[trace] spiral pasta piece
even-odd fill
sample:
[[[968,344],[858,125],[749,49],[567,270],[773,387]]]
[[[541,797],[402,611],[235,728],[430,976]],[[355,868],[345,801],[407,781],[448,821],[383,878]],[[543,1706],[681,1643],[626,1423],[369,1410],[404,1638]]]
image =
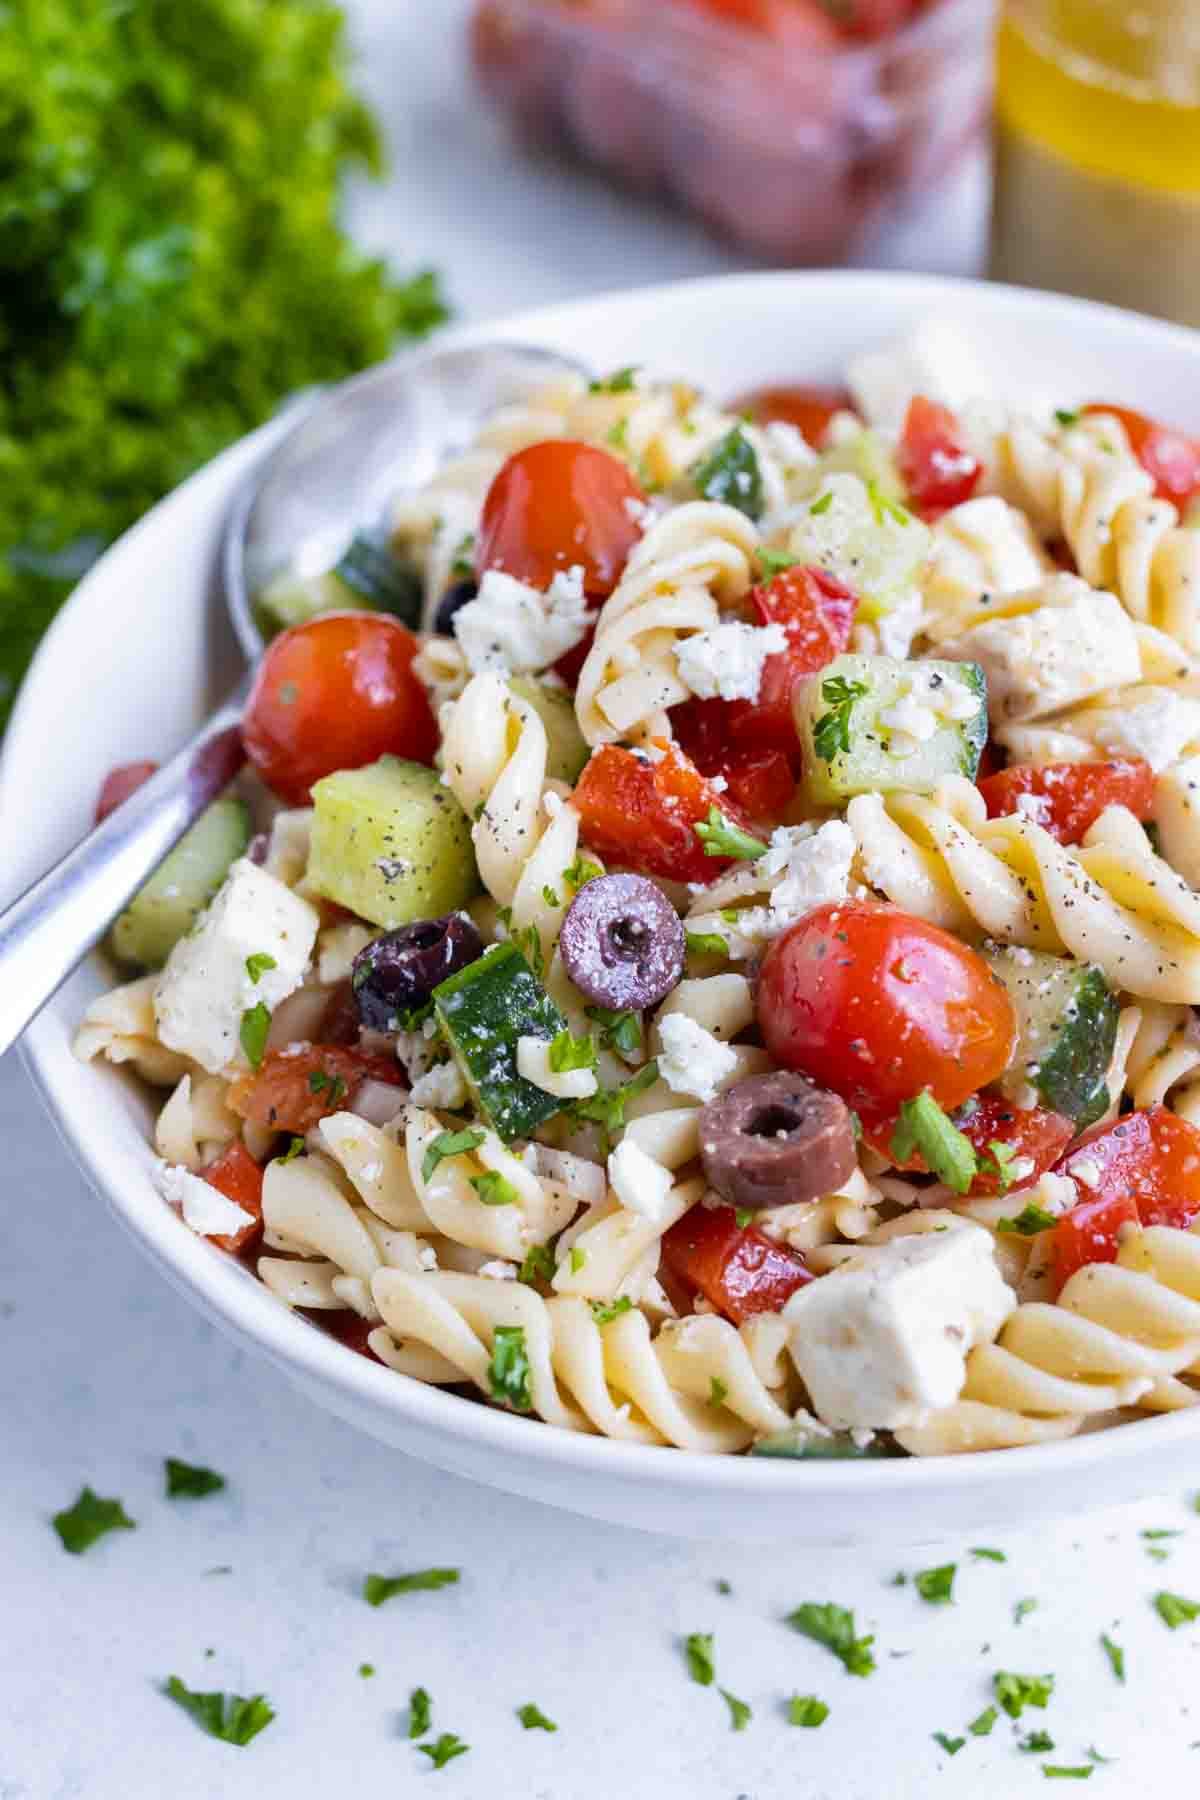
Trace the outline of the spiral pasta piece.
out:
[[[934,644],[990,617],[997,598],[1034,588],[1051,566],[1025,516],[997,495],[984,495],[949,509],[932,527],[929,557],[920,581],[923,606],[922,633]]]
[[[1194,1015],[1188,1007],[1146,1002],[1140,1007],[1138,1027],[1127,1056],[1126,1071],[1127,1087],[1135,1110],[1163,1104],[1191,1123],[1200,1126],[1200,1039],[1197,1035]]]
[[[159,1040],[154,998],[160,977],[152,973],[98,996],[88,1007],[76,1031],[72,1047],[74,1055],[84,1063],[100,1055],[113,1064],[129,1066],[151,1086],[175,1088],[185,1075],[204,1073],[188,1057],[166,1047]]]
[[[580,674],[576,694],[576,715],[584,738],[591,745],[623,739],[643,740],[671,737],[667,709],[687,699],[690,691],[678,672],[674,650],[686,636],[716,628],[722,607],[736,603],[749,590],[759,535],[754,523],[733,506],[699,501],[679,506],[653,525],[632,551],[621,579],[599,614],[594,641]]]
[[[410,1107],[406,1133],[406,1152],[411,1185],[433,1230],[456,1243],[519,1264],[532,1245],[545,1243],[568,1223],[576,1211],[576,1200],[558,1183],[538,1177],[523,1160],[507,1149],[495,1133],[486,1129],[482,1142],[469,1154],[445,1157],[425,1174],[426,1153],[446,1129],[436,1115],[418,1107]],[[511,1204],[486,1205],[470,1179],[491,1171],[502,1176],[517,1197]]]

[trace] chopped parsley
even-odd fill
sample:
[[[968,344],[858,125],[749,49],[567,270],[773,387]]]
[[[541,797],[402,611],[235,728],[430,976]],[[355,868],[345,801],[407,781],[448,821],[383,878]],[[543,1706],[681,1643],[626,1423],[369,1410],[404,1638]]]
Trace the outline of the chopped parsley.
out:
[[[722,1595],[729,1595],[733,1593],[732,1585],[727,1579],[721,1578],[715,1582],[716,1591]]]
[[[595,1043],[590,1035],[574,1037],[569,1028],[565,1027],[550,1041],[547,1053],[548,1069],[554,1073],[563,1073],[580,1069],[593,1070],[597,1067],[597,1052]]]
[[[772,550],[761,546],[756,553],[762,571],[770,581],[795,565],[798,559],[789,553]]]
[[[603,1326],[632,1309],[632,1301],[629,1296],[621,1296],[610,1302],[593,1301],[589,1303],[593,1318],[597,1325]]]
[[[550,1282],[554,1275],[556,1266],[553,1253],[547,1244],[538,1244],[530,1247],[521,1264],[518,1274],[518,1280],[525,1285],[535,1285],[538,1281]]]
[[[1154,1598],[1153,1604],[1159,1616],[1169,1629],[1174,1630],[1187,1623],[1195,1621],[1200,1615],[1200,1604],[1168,1591],[1160,1591]]]
[[[1035,1203],[1029,1202],[1015,1218],[1003,1218],[997,1221],[996,1228],[998,1232],[1011,1235],[1032,1236],[1055,1227],[1058,1222],[1056,1217]]]
[[[561,906],[561,899],[555,890],[546,883],[542,889],[542,897],[546,904],[552,908],[557,908]]]
[[[736,826],[714,805],[710,807],[707,820],[693,826],[694,833],[700,839],[706,856],[731,858],[737,860],[753,861],[766,854],[769,847],[766,843]]]
[[[719,933],[711,932],[700,933],[687,931],[685,937],[687,954],[699,956],[712,955],[722,957],[729,957],[729,947],[726,941]]]
[[[535,1703],[525,1703],[517,1709],[517,1716],[525,1730],[539,1729],[552,1733],[558,1730],[557,1724],[548,1718]]]
[[[830,763],[838,753],[849,754],[851,717],[855,703],[868,692],[867,684],[836,676],[822,681],[821,695],[831,709],[817,720],[813,729],[813,746],[817,756]]]
[[[689,1674],[693,1681],[702,1686],[711,1686],[715,1679],[714,1640],[712,1633],[692,1633],[684,1640],[684,1652]]]
[[[1093,1765],[1078,1765],[1074,1766],[1043,1764],[1042,1769],[1044,1777],[1052,1779],[1089,1779],[1095,1771]]]
[[[200,1498],[222,1490],[226,1485],[225,1478],[209,1468],[192,1465],[174,1458],[167,1458],[164,1463],[166,1491],[167,1498]]]
[[[951,1756],[956,1755],[965,1745],[966,1741],[965,1737],[951,1737],[940,1731],[932,1734],[934,1740]]]
[[[492,1397],[519,1412],[532,1411],[531,1373],[524,1328],[517,1326],[496,1326],[494,1333],[493,1345],[488,1371],[489,1387]]]
[[[517,1204],[519,1200],[518,1189],[498,1171],[489,1170],[480,1175],[469,1177],[470,1184],[476,1191],[481,1202],[486,1205],[494,1207]]]
[[[589,384],[588,391],[592,393],[603,393],[614,394],[632,391],[635,387],[639,365],[627,365],[617,370],[609,376],[592,380]]]
[[[1018,1747],[1021,1751],[1032,1754],[1047,1753],[1055,1749],[1055,1741],[1043,1730],[1035,1730],[1018,1741]]]
[[[252,1068],[256,1070],[260,1068],[264,1055],[271,1022],[271,1012],[262,1001],[242,1013],[239,1032],[241,1046]]]
[[[569,1267],[572,1274],[578,1274],[586,1264],[587,1252],[578,1246],[573,1246],[569,1253]]]
[[[1028,1596],[1019,1600],[1014,1607],[1014,1624],[1020,1625],[1027,1616],[1037,1609],[1039,1602],[1035,1597]]]
[[[328,1105],[336,1105],[345,1095],[347,1091],[346,1083],[340,1075],[330,1075],[327,1071],[318,1069],[310,1072],[308,1078],[308,1090],[315,1095],[324,1095]]]
[[[628,429],[628,417],[621,417],[615,421],[606,433],[606,442],[613,448],[623,451],[628,451],[627,433]]]
[[[73,1506],[54,1515],[52,1522],[65,1550],[72,1554],[80,1554],[111,1530],[134,1530],[137,1523],[128,1517],[120,1500],[100,1497],[85,1485]]]
[[[1077,410],[1060,408],[1055,410],[1054,416],[1058,424],[1064,428],[1070,428],[1078,423],[1081,415]]]
[[[970,1141],[954,1124],[928,1090],[901,1105],[897,1125],[891,1140],[891,1152],[898,1164],[906,1164],[915,1151],[919,1151],[928,1169],[955,1192],[966,1194],[977,1171],[976,1153]]]
[[[430,1758],[434,1770],[440,1770],[456,1757],[466,1754],[470,1747],[453,1733],[442,1733],[433,1744],[417,1744],[418,1750]]]
[[[724,1688],[718,1690],[729,1708],[731,1729],[741,1732],[746,1728],[752,1717],[752,1708],[746,1703]]]
[[[788,1615],[785,1622],[797,1631],[828,1649],[841,1660],[848,1674],[863,1677],[870,1675],[877,1667],[871,1648],[875,1640],[873,1635],[857,1637],[853,1612],[834,1603],[806,1602]]]
[[[866,483],[868,498],[876,523],[881,526],[889,519],[900,526],[906,526],[912,522],[913,515],[895,499],[885,494],[876,481],[872,480]]]
[[[1143,1529],[1139,1535],[1145,1540],[1149,1541],[1173,1538],[1182,1535],[1181,1531],[1176,1529],[1155,1528],[1157,1529]]]
[[[1004,1563],[1008,1560],[1005,1552],[992,1547],[972,1547],[970,1553],[973,1557],[998,1563]]]
[[[998,1712],[996,1706],[989,1706],[976,1717],[967,1727],[968,1732],[974,1736],[981,1737],[990,1735],[998,1717]]]
[[[608,1140],[625,1125],[625,1108],[628,1101],[652,1086],[658,1076],[657,1060],[652,1060],[626,1082],[614,1089],[601,1089],[594,1095],[572,1102],[570,1110],[575,1118],[597,1123]]]
[[[171,1675],[163,1691],[194,1719],[210,1736],[239,1747],[245,1747],[277,1716],[263,1694],[248,1697],[220,1692],[197,1692],[190,1690],[177,1676]]]
[[[431,1695],[422,1687],[416,1687],[410,1693],[409,1710],[408,1736],[410,1740],[422,1737],[430,1730],[432,1718],[432,1708]]]
[[[831,488],[814,500],[809,508],[810,516],[820,516],[830,510],[834,497],[834,492]]]
[[[612,1010],[596,1005],[588,1005],[585,1009],[586,1015],[600,1026],[600,1042],[602,1048],[610,1049],[627,1058],[636,1058],[643,1048],[643,1028],[640,1014],[633,1010]]]
[[[266,972],[277,968],[276,959],[267,953],[253,953],[245,959],[245,967],[247,978],[252,984],[256,984]]]
[[[1007,1715],[1014,1719],[1020,1719],[1027,1705],[1045,1709],[1054,1690],[1054,1676],[1050,1674],[1038,1676],[1001,1671],[994,1674],[993,1685],[996,1699]]]
[[[995,1177],[1002,1193],[1007,1192],[1015,1178],[1012,1171],[1012,1165],[1017,1159],[1013,1147],[998,1140],[991,1140],[988,1145],[989,1155],[980,1159],[980,1170]]]
[[[813,1729],[819,1727],[829,1717],[829,1706],[814,1695],[797,1695],[792,1696],[788,1703],[787,1715],[788,1723],[793,1726]]]
[[[443,1131],[431,1141],[425,1152],[422,1163],[422,1178],[427,1182],[443,1160],[474,1151],[485,1141],[486,1133],[481,1130],[469,1128],[457,1132]]]
[[[374,1677],[376,1673],[376,1669],[374,1665],[367,1662],[362,1662],[358,1667],[357,1672],[360,1678],[367,1679]]]
[[[1108,1660],[1114,1676],[1117,1681],[1124,1685],[1126,1678],[1125,1651],[1106,1634],[1101,1634],[1099,1641]]]
[[[763,480],[757,454],[740,426],[735,426],[688,472],[703,499],[733,506],[752,520],[759,520],[764,508]]]
[[[930,1604],[947,1604],[952,1601],[956,1564],[950,1563],[916,1573],[913,1578],[914,1585],[923,1600]]]
[[[571,864],[564,871],[564,880],[576,890],[602,875],[603,871],[599,864],[578,854]]]
[[[387,1578],[374,1572],[364,1578],[363,1597],[374,1608],[396,1596],[420,1591],[431,1591],[457,1584],[460,1579],[460,1570],[456,1568],[431,1568]]]
[[[292,1135],[285,1152],[275,1160],[285,1164],[290,1162],[300,1156],[306,1154],[306,1142],[304,1137],[299,1135]]]
[[[723,1406],[728,1397],[728,1388],[726,1384],[714,1375],[710,1381],[710,1392],[707,1404],[715,1408]]]

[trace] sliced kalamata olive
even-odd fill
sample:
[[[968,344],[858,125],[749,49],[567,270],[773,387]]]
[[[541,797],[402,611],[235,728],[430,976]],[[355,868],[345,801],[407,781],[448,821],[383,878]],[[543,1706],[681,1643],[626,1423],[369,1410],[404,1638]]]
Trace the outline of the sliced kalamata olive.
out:
[[[476,582],[468,577],[458,581],[444,591],[438,603],[434,617],[433,630],[436,635],[453,636],[453,619],[460,608],[476,597],[478,590]]]
[[[747,1078],[702,1107],[699,1122],[700,1155],[708,1183],[726,1200],[739,1207],[758,1209],[806,1202],[832,1193],[848,1179],[857,1164],[852,1116],[842,1099],[798,1074],[783,1071]]]
[[[351,981],[361,1024],[380,1031],[396,1030],[398,1013],[425,1005],[437,984],[482,955],[482,937],[468,916],[458,913],[434,920],[413,922],[383,934],[364,947],[354,959]]]
[[[635,874],[613,874],[591,880],[580,889],[565,916],[558,946],[570,980],[594,1003],[614,1010],[641,1009],[655,1005],[681,978],[685,955],[685,931],[673,907],[653,881]]]

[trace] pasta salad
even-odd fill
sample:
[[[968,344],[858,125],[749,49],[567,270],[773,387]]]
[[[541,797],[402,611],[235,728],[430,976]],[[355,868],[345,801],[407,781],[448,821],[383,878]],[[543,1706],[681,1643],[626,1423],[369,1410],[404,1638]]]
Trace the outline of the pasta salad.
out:
[[[87,1010],[76,1051],[128,1066],[163,1095],[155,1131],[160,1192],[189,1228],[247,1265],[281,1302],[389,1369],[561,1427],[649,1445],[799,1458],[940,1454],[1031,1445],[1200,1399],[1200,445],[1138,414],[1102,403],[1019,417],[990,400],[953,331],[930,324],[907,343],[858,357],[843,388],[763,388],[728,406],[635,368],[559,383],[494,416],[424,490],[397,499],[385,537],[359,537],[328,575],[280,577],[260,598],[273,635],[244,717],[248,771],[196,824],[114,926],[110,948],[128,978]],[[114,770],[99,803],[111,811],[154,765]]]

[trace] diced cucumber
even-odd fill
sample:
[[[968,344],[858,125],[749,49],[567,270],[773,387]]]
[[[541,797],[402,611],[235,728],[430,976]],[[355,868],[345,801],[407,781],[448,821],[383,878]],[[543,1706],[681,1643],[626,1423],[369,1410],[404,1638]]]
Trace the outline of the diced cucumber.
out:
[[[530,1036],[553,1039],[567,1023],[515,945],[509,943],[496,947],[439,985],[433,995],[437,1019],[479,1110],[505,1141],[532,1136],[538,1126],[562,1107],[563,1102],[521,1076],[517,1069],[517,1049],[520,1038]]]
[[[467,815],[432,769],[390,755],[362,768],[339,771],[320,780],[313,787],[314,811],[308,869],[310,886],[367,921],[388,929],[419,919],[440,917],[461,907],[477,892],[478,880]]]
[[[883,499],[903,504],[906,497],[906,490],[891,449],[883,437],[869,427],[850,428],[846,427],[820,456],[821,474],[848,473],[857,476],[870,492],[872,486]]]
[[[258,618],[267,635],[332,611],[363,608],[389,612],[414,629],[420,622],[423,583],[416,569],[396,556],[386,539],[375,534],[359,533],[353,538],[335,567],[306,577],[289,570],[274,578],[257,597]]]
[[[231,795],[223,795],[210,805],[134,897],[112,927],[110,943],[115,955],[124,964],[152,970],[162,967],[175,943],[184,936],[217,892],[233,862],[244,853],[250,837],[250,818],[245,802]]]
[[[308,621],[323,614],[355,606],[355,598],[331,569],[309,577],[303,577],[290,569],[271,580],[256,597],[255,610],[259,627],[268,639],[282,630]]]
[[[847,1432],[816,1432],[802,1421],[793,1423],[753,1444],[750,1454],[770,1458],[813,1461],[871,1459],[894,1457],[899,1454],[893,1441],[874,1435],[861,1445]]]
[[[538,714],[545,728],[548,742],[547,777],[574,786],[589,758],[590,750],[578,727],[573,699],[565,690],[554,689],[531,677],[512,677],[508,685],[517,696],[531,705]]]
[[[808,798],[818,805],[840,805],[859,793],[902,791],[929,793],[947,776],[962,774],[974,780],[988,729],[985,676],[978,664],[940,660],[904,661],[887,657],[845,654],[795,690],[793,710],[804,759],[804,787]],[[965,719],[953,715],[966,711],[971,700],[975,710]]]
[[[875,485],[869,487],[853,473],[833,473],[823,478],[819,490],[789,534],[788,551],[800,561],[819,566],[849,587],[859,597],[859,618],[872,619],[887,613],[910,596],[919,570],[929,553],[931,535],[928,527]]]
[[[1018,1036],[1013,1062],[1000,1085],[1009,1098],[1017,1101],[1028,1087],[1036,1092],[1041,1103],[1073,1121],[1080,1130],[1106,1112],[1109,1102],[1106,1080],[1116,1040],[1120,1004],[1099,967],[1048,953],[1012,947],[987,952],[988,963],[1009,992],[1016,1013]]]

